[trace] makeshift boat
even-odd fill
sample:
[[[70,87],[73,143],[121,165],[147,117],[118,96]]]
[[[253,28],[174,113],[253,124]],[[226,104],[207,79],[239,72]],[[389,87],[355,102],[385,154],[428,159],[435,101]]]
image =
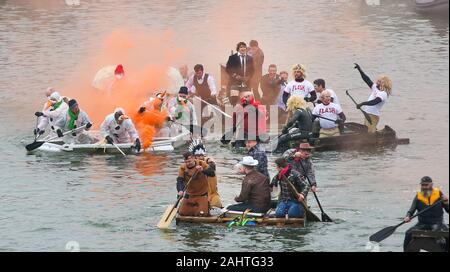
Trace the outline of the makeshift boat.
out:
[[[448,12],[449,6],[449,0],[415,0],[417,10],[427,12]]]
[[[247,213],[245,217],[247,224],[245,225],[267,226],[290,227],[305,227],[306,218],[275,218],[273,214],[251,213]],[[178,224],[182,223],[205,224],[209,224],[230,225],[231,222],[238,222],[242,216],[243,212],[227,211],[227,212],[214,216],[203,217],[189,216],[184,216],[178,215],[176,218],[176,223]]]
[[[132,143],[126,143],[113,145],[101,142],[92,144],[85,144],[65,143],[62,141],[58,140],[56,141],[46,142],[38,148],[27,153],[44,152],[66,152],[85,153],[92,154],[90,153],[101,154],[103,153],[108,154],[116,154],[121,152],[116,148],[118,147],[126,154],[135,154],[137,153]],[[154,138],[150,147],[144,150],[144,152],[170,152],[178,148],[187,144],[187,141],[183,138],[191,133],[187,132],[171,138]],[[22,142],[25,146],[28,143],[22,140]]]

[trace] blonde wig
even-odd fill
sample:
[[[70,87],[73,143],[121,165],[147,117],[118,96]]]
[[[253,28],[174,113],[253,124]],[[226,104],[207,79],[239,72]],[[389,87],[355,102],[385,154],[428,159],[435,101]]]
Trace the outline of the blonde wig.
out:
[[[388,95],[391,95],[392,93],[392,83],[391,79],[387,76],[383,75],[378,79],[380,83],[379,85],[380,85],[379,87],[381,91],[386,91]]]
[[[307,76],[306,69],[304,65],[300,64],[295,64],[292,68],[292,72],[295,73],[296,71],[300,71],[303,75],[303,78],[306,78]]]

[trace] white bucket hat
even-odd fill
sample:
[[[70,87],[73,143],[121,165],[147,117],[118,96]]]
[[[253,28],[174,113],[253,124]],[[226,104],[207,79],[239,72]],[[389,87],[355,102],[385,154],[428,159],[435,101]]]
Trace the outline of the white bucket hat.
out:
[[[257,162],[259,161],[252,158],[254,157],[249,156],[245,156],[239,164],[246,166],[257,166],[259,162]]]

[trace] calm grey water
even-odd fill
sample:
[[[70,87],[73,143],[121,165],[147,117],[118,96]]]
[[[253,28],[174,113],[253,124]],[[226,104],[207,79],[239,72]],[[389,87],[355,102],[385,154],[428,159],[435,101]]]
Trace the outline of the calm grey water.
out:
[[[234,1],[82,1],[80,7],[70,7],[59,1],[0,0],[0,218],[0,251],[64,251],[67,241],[77,241],[82,251],[367,251],[368,237],[381,228],[397,223],[406,211],[423,175],[431,175],[442,190],[448,194],[449,141],[449,46],[448,14],[421,14],[416,11],[411,1],[381,1],[380,5],[370,6],[359,0],[278,1]],[[166,206],[174,201],[176,168],[181,162],[180,154],[145,154],[124,160],[121,156],[81,155],[27,155],[19,141],[32,138],[31,132],[35,124],[33,112],[43,104],[42,90],[48,86],[59,86],[70,79],[79,60],[97,45],[100,40],[121,25],[140,26],[152,31],[172,30],[174,43],[187,47],[186,61],[191,67],[198,62],[206,64],[214,75],[218,75],[218,63],[223,63],[238,40],[257,39],[266,56],[264,71],[269,63],[277,63],[282,70],[297,62],[305,63],[311,79],[323,77],[340,97],[344,110],[351,121],[361,121],[362,117],[344,93],[345,88],[363,88],[352,92],[357,100],[367,99],[368,93],[351,63],[358,61],[372,77],[382,73],[390,75],[394,83],[394,94],[385,107],[380,126],[388,124],[395,129],[400,137],[409,137],[412,144],[368,152],[327,152],[314,155],[320,189],[318,193],[328,215],[337,220],[332,224],[311,224],[304,229],[248,228],[229,229],[215,226],[178,226],[164,232],[154,227]],[[220,179],[219,189],[225,203],[230,203],[240,188],[240,178],[231,169],[239,156],[210,143],[207,147],[210,155],[218,161]],[[380,251],[401,251],[405,226],[380,245]],[[314,210],[319,211],[312,197],[310,202]]]

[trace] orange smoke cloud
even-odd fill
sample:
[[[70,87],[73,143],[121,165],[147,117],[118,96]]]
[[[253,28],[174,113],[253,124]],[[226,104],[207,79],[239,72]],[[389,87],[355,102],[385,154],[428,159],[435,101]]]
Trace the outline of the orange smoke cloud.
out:
[[[95,127],[99,127],[105,117],[118,107],[124,108],[127,115],[131,117],[139,133],[145,148],[151,145],[152,140],[159,127],[164,124],[168,112],[160,112],[156,110],[148,110],[142,114],[137,114],[138,109],[149,97],[154,96],[155,92],[163,90],[169,83],[167,72],[168,67],[180,62],[184,54],[184,49],[173,47],[173,34],[169,31],[162,33],[150,33],[129,28],[121,28],[108,35],[95,51],[81,58],[80,64],[76,67],[74,75],[63,87],[63,95],[77,99],[81,107],[89,116]],[[126,75],[120,80],[114,82],[110,91],[96,89],[90,85],[98,70],[105,66],[122,64]]]

